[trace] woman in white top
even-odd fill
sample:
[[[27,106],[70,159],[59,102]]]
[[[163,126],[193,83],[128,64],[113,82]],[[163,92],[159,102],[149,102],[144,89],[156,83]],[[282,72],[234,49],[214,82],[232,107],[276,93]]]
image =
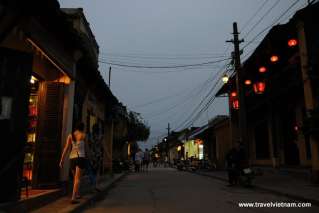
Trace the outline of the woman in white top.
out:
[[[76,126],[76,127],[72,134],[69,135],[62,154],[60,162],[60,166],[62,169],[66,153],[70,150],[69,160],[70,158],[70,166],[74,175],[74,181],[72,197],[71,203],[74,204],[79,202],[75,199],[80,199],[79,189],[80,181],[82,173],[85,168],[86,159],[85,158],[85,141],[84,143],[85,136],[84,129],[84,125],[85,124],[81,123]]]

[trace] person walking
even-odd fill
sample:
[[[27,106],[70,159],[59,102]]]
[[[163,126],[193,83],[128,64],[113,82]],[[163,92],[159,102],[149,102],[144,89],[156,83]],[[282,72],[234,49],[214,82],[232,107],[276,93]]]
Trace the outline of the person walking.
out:
[[[140,172],[142,163],[144,156],[144,155],[141,149],[138,149],[138,151],[135,155],[135,172]]]
[[[63,168],[65,156],[70,151],[69,157],[70,161],[70,165],[74,178],[73,184],[73,188],[71,202],[73,204],[75,204],[79,202],[77,199],[81,198],[79,190],[80,182],[83,171],[84,170],[86,166],[85,143],[85,138],[86,136],[84,132],[84,123],[79,123],[75,128],[73,132],[67,137],[67,140],[63,150],[59,165],[62,169]]]
[[[145,166],[145,170],[148,171],[148,169],[150,161],[150,153],[148,149],[145,149],[144,155],[144,159],[143,162],[144,160],[143,165]]]

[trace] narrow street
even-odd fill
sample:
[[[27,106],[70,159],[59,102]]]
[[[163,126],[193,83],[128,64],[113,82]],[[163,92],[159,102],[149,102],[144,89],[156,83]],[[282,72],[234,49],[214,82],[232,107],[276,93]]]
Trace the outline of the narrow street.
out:
[[[239,187],[231,188],[226,186],[226,183],[218,180],[168,168],[153,168],[149,172],[137,173],[131,173],[111,190],[105,199],[89,209],[85,212],[98,212],[127,213],[174,212],[248,212],[246,211],[258,212],[319,212],[319,208],[315,206],[307,208],[238,208],[238,202],[296,202],[284,197],[278,196],[258,190],[246,189]]]

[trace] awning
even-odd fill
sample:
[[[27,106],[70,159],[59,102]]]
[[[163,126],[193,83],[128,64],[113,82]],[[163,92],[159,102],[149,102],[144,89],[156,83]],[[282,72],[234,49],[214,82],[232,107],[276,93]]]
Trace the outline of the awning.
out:
[[[190,136],[187,138],[191,139],[195,139],[197,135],[201,134],[203,132],[209,128],[209,126],[207,123],[206,125],[199,128],[192,132]]]

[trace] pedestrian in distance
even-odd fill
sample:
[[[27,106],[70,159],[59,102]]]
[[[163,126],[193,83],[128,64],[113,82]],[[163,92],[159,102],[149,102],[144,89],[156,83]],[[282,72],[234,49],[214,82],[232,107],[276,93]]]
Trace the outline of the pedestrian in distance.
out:
[[[138,149],[138,152],[136,152],[135,157],[135,172],[139,172],[141,171],[141,167],[144,155],[141,149]]]
[[[59,165],[62,169],[63,168],[66,155],[69,153],[70,165],[73,175],[74,178],[73,183],[73,188],[71,202],[72,204],[76,204],[80,201],[76,200],[81,198],[79,190],[81,177],[84,169],[85,169],[86,165],[85,144],[85,138],[86,136],[84,132],[84,125],[83,123],[79,123],[71,134],[68,135],[66,143],[63,150]]]
[[[145,149],[143,162],[143,166],[146,171],[148,171],[148,169],[150,161],[150,153],[148,149]]]

